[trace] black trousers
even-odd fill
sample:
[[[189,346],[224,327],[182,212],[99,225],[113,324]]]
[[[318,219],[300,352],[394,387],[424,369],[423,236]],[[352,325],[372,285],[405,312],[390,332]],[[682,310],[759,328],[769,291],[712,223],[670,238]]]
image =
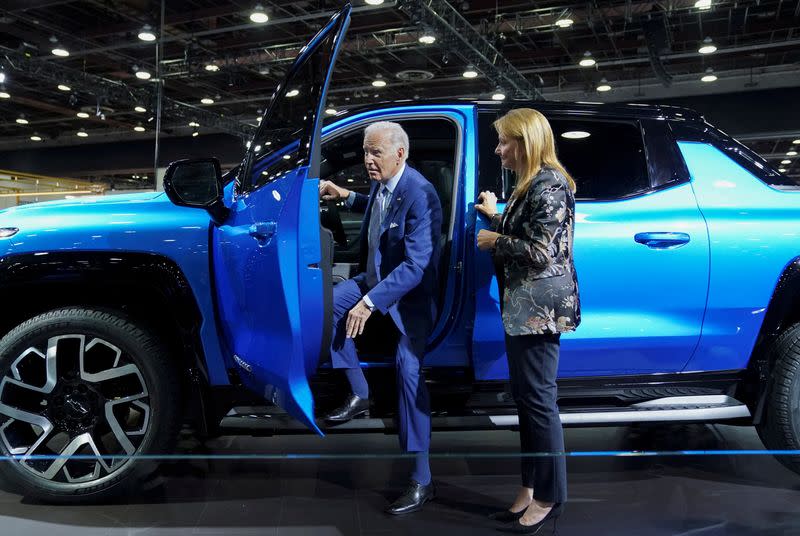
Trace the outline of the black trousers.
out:
[[[560,345],[560,334],[505,336],[506,349],[509,366],[512,396],[517,406],[522,457],[521,462],[522,486],[534,489],[534,498],[543,502],[564,503],[567,498],[566,461],[564,455],[552,455],[564,452],[564,440],[557,402],[557,387],[556,382]],[[531,453],[550,453],[550,456],[524,456]]]

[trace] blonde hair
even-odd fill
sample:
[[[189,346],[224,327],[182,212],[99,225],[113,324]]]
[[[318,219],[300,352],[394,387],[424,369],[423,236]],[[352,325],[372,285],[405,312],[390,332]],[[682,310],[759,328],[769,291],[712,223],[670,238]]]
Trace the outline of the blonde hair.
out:
[[[512,198],[521,197],[526,193],[537,173],[545,166],[555,169],[565,177],[572,191],[575,192],[576,188],[574,180],[559,161],[556,155],[555,141],[551,126],[543,114],[536,110],[528,108],[519,108],[511,110],[493,122],[493,126],[499,134],[507,138],[513,138],[518,141],[521,154],[517,154],[517,169],[515,169],[517,179]]]

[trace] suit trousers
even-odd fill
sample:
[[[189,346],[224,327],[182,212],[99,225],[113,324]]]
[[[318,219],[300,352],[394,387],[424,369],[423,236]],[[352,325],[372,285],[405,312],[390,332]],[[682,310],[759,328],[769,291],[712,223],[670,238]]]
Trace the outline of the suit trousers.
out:
[[[567,498],[566,461],[564,455],[564,437],[557,404],[557,389],[556,380],[560,347],[560,334],[510,336],[506,334],[505,338],[511,385],[511,391],[518,410],[520,439],[522,456],[521,461],[522,486],[534,489],[534,498],[543,502],[564,503]],[[549,456],[524,456],[532,453],[545,453]]]
[[[398,395],[398,431],[401,448],[406,452],[421,452],[429,450],[431,429],[430,418],[430,401],[422,370],[422,366],[427,340],[401,334],[396,351],[397,385]],[[346,324],[348,312],[367,292],[366,284],[350,279],[333,286],[333,335],[331,349],[331,360],[333,368],[358,368],[360,364],[353,339],[346,337]]]

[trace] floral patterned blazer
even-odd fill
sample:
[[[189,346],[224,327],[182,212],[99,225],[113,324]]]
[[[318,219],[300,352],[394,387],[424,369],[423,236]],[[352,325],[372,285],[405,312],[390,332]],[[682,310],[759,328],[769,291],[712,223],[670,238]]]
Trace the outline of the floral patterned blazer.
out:
[[[546,167],[539,171],[523,198],[513,199],[502,214],[496,214],[491,221],[492,230],[500,233],[492,252],[502,296],[502,319],[506,333],[511,336],[535,334],[555,334],[574,330],[580,324],[580,304],[577,277],[573,261],[573,243],[575,199],[566,179],[558,170]]]

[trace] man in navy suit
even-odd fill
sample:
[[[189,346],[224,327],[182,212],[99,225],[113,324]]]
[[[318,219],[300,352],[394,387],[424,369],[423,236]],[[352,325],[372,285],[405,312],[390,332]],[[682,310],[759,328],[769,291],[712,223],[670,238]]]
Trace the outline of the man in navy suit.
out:
[[[331,353],[333,368],[344,368],[353,391],[343,406],[325,417],[327,422],[344,422],[369,411],[369,389],[358,359],[353,339],[362,333],[367,320],[374,311],[390,315],[401,335],[396,352],[398,387],[398,423],[401,448],[406,452],[415,452],[415,466],[408,489],[386,511],[392,514],[403,514],[418,510],[435,495],[428,462],[430,438],[430,403],[422,372],[422,366],[426,342],[436,318],[437,274],[442,216],[440,201],[434,188],[421,174],[406,164],[409,152],[408,136],[398,123],[378,122],[367,126],[364,135],[364,162],[373,186],[368,196],[347,190],[327,181],[320,182],[320,194],[324,200],[345,199],[352,210],[366,212],[361,231],[363,272],[334,287],[334,329]]]

